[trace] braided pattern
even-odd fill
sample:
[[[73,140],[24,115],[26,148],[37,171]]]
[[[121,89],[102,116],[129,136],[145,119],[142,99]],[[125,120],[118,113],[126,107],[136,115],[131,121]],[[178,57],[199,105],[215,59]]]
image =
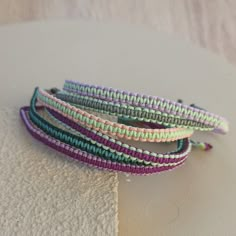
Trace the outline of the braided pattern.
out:
[[[188,140],[194,130],[227,132],[228,125],[224,118],[199,109],[172,102],[161,98],[141,95],[95,86],[86,85],[70,81],[66,81],[64,91],[50,90],[52,94],[44,90],[36,88],[31,100],[30,107],[22,107],[20,110],[20,115],[27,129],[31,135],[48,146],[73,158],[97,167],[114,171],[119,171],[142,175],[151,174],[174,169],[185,162],[191,150],[192,146],[207,150],[213,148],[210,144]],[[123,138],[141,141],[158,142],[166,142],[177,141],[177,146],[176,150],[164,153],[158,153],[152,152],[131,146],[118,140],[117,138]],[[88,110],[118,116],[118,123],[103,119],[88,112]],[[42,105],[36,107],[36,103]]]
[[[124,104],[123,104],[101,100],[94,98],[85,96],[81,96],[73,93],[69,93],[65,91],[61,91],[55,95],[56,97],[62,100],[70,103],[79,108],[84,109],[88,109],[88,108],[92,111],[101,112],[105,114],[113,115],[117,115],[141,121],[151,122],[160,124],[166,126],[179,126],[177,127],[192,129],[204,131],[210,131],[214,130],[214,126],[207,125],[196,121],[184,119],[178,116],[170,115],[148,108],[136,107]]]
[[[188,137],[192,136],[193,130],[180,128],[155,129],[148,129],[132,127],[108,121],[100,118],[75,107],[49,94],[45,91],[41,89],[37,89],[37,98],[40,103],[45,106],[52,109],[69,118],[76,122],[99,131],[103,133],[116,136],[120,138],[131,139],[138,141],[161,142],[167,142],[174,141]]]
[[[182,117],[185,119],[196,121],[214,127],[218,131],[224,133],[228,132],[228,122],[223,118],[207,111],[188,106],[165,99],[157,97],[151,96],[141,95],[124,91],[114,90],[116,89],[102,87],[98,86],[89,85],[71,81],[66,81],[64,85],[64,90],[70,92],[77,93],[84,96],[88,96],[109,101],[118,102],[140,107],[149,108],[171,115]]]
[[[49,135],[50,139],[54,138],[54,139],[78,149],[85,153],[89,153],[98,156],[96,157],[101,157],[105,160],[112,162],[116,162],[116,164],[123,163],[123,166],[134,166],[135,168],[141,166],[148,169],[143,172],[148,173],[153,173],[153,170],[149,167],[155,168],[158,173],[162,169],[156,169],[158,168],[165,167],[165,170],[171,169],[182,164],[185,160],[189,152],[190,152],[191,146],[188,140],[178,140],[178,149],[172,154],[177,154],[170,159],[171,153],[162,154],[163,158],[159,158],[151,157],[154,162],[151,162],[151,158],[144,151],[139,154],[139,158],[135,158],[135,153],[137,149],[129,150],[131,154],[124,156],[122,152],[115,150],[120,148],[107,142],[105,147],[105,145],[98,146],[95,141],[94,143],[90,138],[89,142],[88,142],[80,136],[86,136],[81,133],[75,130],[79,127],[81,132],[83,128],[85,130],[87,128],[80,127],[78,124],[74,123],[66,118],[63,120],[68,124],[64,125],[62,121],[58,119],[62,117],[58,112],[56,117],[51,114],[56,114],[56,112],[49,110],[51,118],[59,124],[67,128],[70,127],[70,130],[79,133],[79,137],[74,135],[59,128],[55,126],[47,120],[39,113],[35,107],[37,90],[36,89],[34,95],[31,101],[31,108],[21,108],[21,116],[27,127],[33,135],[34,137],[36,132],[38,135],[44,133],[43,137],[45,138],[45,134]],[[104,141],[100,139],[97,143],[101,143]],[[178,152],[181,154],[176,159]],[[145,162],[143,159],[149,160]],[[123,153],[126,153],[123,149]],[[74,126],[72,129],[72,125]]]
[[[184,162],[180,162],[178,165],[169,167],[170,166],[154,166],[156,167],[149,166],[145,167],[136,165],[137,166],[129,165],[131,164],[118,163],[107,160],[101,158],[75,148],[73,146],[64,143],[56,139],[51,137],[44,132],[33,125],[29,118],[27,114],[27,107],[20,108],[20,115],[22,119],[25,124],[27,129],[32,136],[46,145],[74,159],[78,160],[91,166],[95,166],[99,168],[104,169],[111,171],[116,171],[129,173],[134,174],[143,175],[147,175],[165,171],[172,170],[175,168],[184,164]]]
[[[187,141],[187,139],[183,140],[178,140],[178,147],[175,151],[164,154],[159,154],[145,150],[139,149],[114,139],[109,139],[109,137],[104,135],[103,134],[83,127],[68,119],[64,117],[52,110],[48,110],[49,115],[51,119],[61,125],[64,129],[69,130],[74,133],[81,136],[85,139],[91,141],[96,140],[97,144],[102,144],[111,147],[114,151],[122,152],[129,156],[136,157],[143,160],[155,162],[166,163],[178,161],[188,155],[190,150],[190,147]]]

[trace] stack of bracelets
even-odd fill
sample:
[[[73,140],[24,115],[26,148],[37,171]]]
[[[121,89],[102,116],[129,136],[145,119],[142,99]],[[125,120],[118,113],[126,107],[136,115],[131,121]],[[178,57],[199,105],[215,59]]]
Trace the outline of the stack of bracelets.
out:
[[[93,166],[105,169],[143,175],[155,173],[170,170],[182,165],[185,161],[189,154],[192,146],[197,146],[205,150],[212,148],[210,144],[199,142],[194,142],[189,139],[195,130],[204,131],[211,131],[224,134],[228,132],[228,122],[223,118],[198,107],[194,105],[187,106],[179,102],[175,102],[158,97],[142,95],[137,94],[104,87],[89,85],[71,81],[65,81],[63,90],[54,89],[48,90],[36,88],[32,97],[30,105],[20,108],[20,115],[27,129],[31,134],[35,138],[54,149],[71,157]],[[145,142],[172,142],[176,141],[178,147],[174,151],[163,153],[156,153],[138,148],[127,144],[120,141],[119,138]],[[94,112],[97,112],[118,117],[118,122],[113,122],[94,115]]]

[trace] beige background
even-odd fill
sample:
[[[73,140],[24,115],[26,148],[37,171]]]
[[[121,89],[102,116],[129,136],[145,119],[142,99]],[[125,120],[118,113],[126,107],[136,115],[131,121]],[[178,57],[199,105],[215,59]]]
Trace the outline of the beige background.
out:
[[[137,24],[144,24],[161,31],[176,35],[183,39],[188,40],[196,44],[222,55],[232,63],[236,63],[236,0],[142,0],[0,0],[0,23],[2,24],[19,22],[24,21],[43,20],[63,18],[69,19],[73,18],[93,19],[97,21],[108,21],[115,20]]]
[[[197,152],[197,158],[191,159],[185,167],[174,172],[155,177],[141,178],[132,178],[131,183],[127,181],[127,177],[120,176],[121,183],[119,200],[120,206],[120,235],[144,235],[148,232],[153,235],[184,235],[202,235],[234,235],[235,206],[234,202],[235,194],[235,176],[234,172],[235,164],[234,160],[235,154],[233,147],[233,131],[228,137],[213,137],[213,142],[226,149],[227,153],[222,152],[220,148],[214,150],[206,160],[204,154]],[[235,0],[227,1],[218,0],[214,1],[194,0],[167,1],[163,0],[141,1],[128,0],[118,1],[87,1],[59,0],[55,1],[7,0],[0,0],[0,23],[2,24],[26,21],[68,18],[75,18],[92,19],[96,21],[120,21],[139,25],[144,24],[151,28],[157,29],[206,48],[223,56],[231,63],[236,64],[236,48],[235,44],[236,34],[236,18],[235,14],[236,4]],[[228,106],[224,106],[225,102],[232,102],[236,100],[232,90],[235,86],[234,78],[235,72],[231,67],[226,67],[223,61],[214,59],[200,51],[195,62],[196,53],[184,55],[186,63],[192,57],[190,68],[183,65],[179,76],[186,78],[192,78],[192,73],[205,79],[209,79],[208,90],[203,91],[203,97],[196,96],[192,99],[191,94],[185,95],[189,102],[199,102],[228,117],[232,120],[236,113]],[[148,93],[157,94],[156,87],[150,88],[145,88],[141,85],[137,85],[136,90]],[[162,73],[171,80],[173,74],[166,72],[168,67],[164,67]],[[158,95],[171,96],[158,89]],[[162,89],[168,89],[169,82],[162,84]],[[211,88],[213,83],[213,92],[212,96],[207,95]],[[133,74],[133,76],[145,76],[147,71],[140,75]],[[48,79],[55,73],[51,70]],[[35,77],[35,81],[40,78],[40,73]],[[77,74],[76,68],[70,75]],[[93,76],[92,72],[88,72],[87,76]],[[224,169],[221,171],[222,157]],[[61,82],[64,78],[66,72],[62,75]],[[127,87],[132,90],[132,83]],[[152,196],[148,201],[145,197]],[[147,78],[151,79],[151,72]],[[224,92],[218,91],[222,87]],[[23,101],[28,99],[22,96]],[[179,95],[175,94],[173,100]],[[201,64],[196,67],[196,62]],[[167,57],[165,63],[169,62]],[[20,69],[20,64],[16,67]],[[203,69],[202,73],[198,69]],[[231,126],[231,130],[236,128]],[[152,187],[157,185],[157,189]],[[120,85],[115,83],[114,86]]]
[[[126,176],[119,173],[119,232],[121,236],[132,235],[141,236],[145,235],[156,236],[194,235],[209,236],[235,235],[236,203],[236,178],[235,139],[234,135],[236,131],[235,120],[235,84],[236,72],[234,67],[227,64],[221,59],[181,41],[142,27],[118,24],[103,24],[86,21],[65,22],[39,23],[1,27],[0,32],[0,57],[1,65],[0,76],[2,83],[0,89],[0,106],[13,105],[18,107],[29,102],[33,87],[37,85],[44,88],[57,87],[61,88],[64,79],[72,79],[93,84],[99,84],[127,90],[165,97],[175,100],[180,97],[188,104],[193,103],[229,118],[230,124],[230,133],[225,136],[201,133],[194,136],[194,140],[202,140],[210,142],[215,147],[209,153],[194,149],[184,166],[174,171],[152,176]],[[150,144],[142,143],[141,147],[160,152],[160,147],[156,144]],[[63,163],[67,166],[67,159],[63,158]],[[114,204],[118,203],[114,197]],[[11,176],[12,171],[7,169]],[[21,198],[16,201],[21,202]]]

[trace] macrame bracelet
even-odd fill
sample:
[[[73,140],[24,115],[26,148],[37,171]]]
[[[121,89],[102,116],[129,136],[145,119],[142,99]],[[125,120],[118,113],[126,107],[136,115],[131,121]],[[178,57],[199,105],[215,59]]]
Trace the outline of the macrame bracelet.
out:
[[[151,174],[174,169],[184,163],[190,152],[192,146],[196,146],[206,150],[210,149],[211,145],[205,143],[190,141],[189,137],[193,134],[193,130],[212,131],[218,130],[225,133],[229,127],[225,119],[208,112],[202,113],[201,108],[194,108],[194,113],[186,116],[187,112],[193,108],[191,107],[183,106],[186,111],[180,111],[173,113],[171,106],[162,107],[160,98],[134,94],[126,92],[120,92],[116,90],[81,84],[67,80],[64,87],[65,91],[53,90],[48,91],[36,88],[31,100],[30,107],[22,107],[20,110],[20,115],[28,130],[35,138],[56,150],[90,165],[100,168],[137,174]],[[116,138],[122,138],[148,142],[166,142],[177,141],[177,150],[165,153],[156,153],[131,146],[120,141]],[[93,115],[88,111],[94,111],[117,116],[119,124]],[[163,98],[162,102],[167,102]],[[36,103],[40,105],[36,107]]]
[[[79,95],[73,92],[58,91],[55,96],[60,99],[69,103],[79,108],[84,109],[88,109],[92,111],[99,112],[110,115],[114,115],[122,117],[139,121],[151,122],[156,123],[167,126],[174,127],[189,128],[197,130],[206,131],[210,131],[215,128],[211,125],[207,125],[196,121],[184,119],[176,116],[171,115],[167,116],[167,115],[149,108],[137,107],[117,102],[111,102],[87,96]]]
[[[106,136],[101,133],[85,128],[68,119],[64,117],[52,110],[48,110],[49,113],[52,119],[62,126],[69,130],[73,131],[73,132],[94,144],[94,140],[96,140],[96,145],[101,146],[106,150],[110,147],[111,152],[116,152],[120,154],[123,153],[124,157],[128,159],[130,158],[133,160],[141,160],[147,163],[147,164],[156,165],[155,163],[172,163],[181,161],[188,155],[190,151],[190,147],[189,143],[187,139],[178,141],[178,147],[175,151],[163,154],[153,153],[155,152],[150,152],[146,150],[138,149],[134,147],[119,141],[115,139],[112,139]]]
[[[30,132],[33,137],[42,142],[46,145],[72,158],[80,161],[92,166],[96,166],[96,167],[109,170],[129,173],[142,175],[149,174],[170,170],[170,168],[164,166],[160,167],[148,167],[136,166],[132,166],[128,164],[115,163],[110,161],[105,160],[99,157],[80,150],[75,148],[68,144],[66,144],[56,139],[51,137],[36,127],[34,127],[27,116],[26,108],[21,108],[20,113],[22,119],[26,126],[28,131]],[[175,167],[179,166],[183,164],[182,162]]]
[[[75,107],[55,97],[44,90],[38,89],[36,93],[37,99],[39,103],[60,113],[76,122],[99,131],[106,134],[115,136],[121,138],[138,141],[155,142],[170,142],[189,137],[193,134],[193,129],[177,128],[155,129],[147,129],[128,126],[121,124],[115,123],[98,117],[85,111]]]
[[[36,108],[35,106],[37,89],[31,101],[31,107],[23,107],[20,112],[22,118],[31,134],[48,145],[51,138],[56,139],[58,144],[59,140],[62,146],[60,150],[64,152],[69,150],[63,150],[64,149],[62,144],[65,143],[75,150],[79,147],[86,155],[90,154],[94,154],[98,157],[101,157],[109,163],[108,167],[111,165],[113,169],[138,174],[149,174],[165,170],[170,170],[182,164],[191,150],[191,145],[187,139],[178,141],[178,147],[176,151],[164,154],[155,154],[126,145],[125,148],[120,141],[120,144],[111,142],[101,137],[104,134],[100,134],[100,139],[96,136],[92,136],[92,131],[82,127],[52,110],[47,110],[57,121],[68,129],[68,125],[72,129],[77,131],[81,137],[81,135],[92,138],[89,143],[80,137],[76,137],[68,132],[62,130],[46,120],[37,111],[44,107]],[[104,143],[102,152],[101,150],[101,146],[96,144],[96,142],[101,144]],[[104,165],[98,165],[98,167],[104,167]]]
[[[128,108],[137,107],[145,109],[145,113],[143,113],[143,118],[151,119],[146,115],[147,112],[151,113],[159,114],[159,119],[155,121],[161,123],[162,121],[159,120],[161,116],[168,116],[169,120],[162,119],[164,125],[173,125],[179,127],[183,127],[196,129],[203,130],[212,130],[216,132],[224,133],[228,133],[228,122],[224,118],[204,110],[194,107],[189,106],[158,97],[151,96],[141,95],[134,93],[127,92],[99,86],[89,85],[77,82],[71,81],[65,81],[64,90],[71,93],[98,99],[112,103],[117,102]],[[196,126],[196,123],[191,123],[190,121],[200,122],[203,126]],[[186,123],[182,122],[187,119]],[[179,123],[176,123],[177,119]],[[157,118],[156,116],[153,117]]]

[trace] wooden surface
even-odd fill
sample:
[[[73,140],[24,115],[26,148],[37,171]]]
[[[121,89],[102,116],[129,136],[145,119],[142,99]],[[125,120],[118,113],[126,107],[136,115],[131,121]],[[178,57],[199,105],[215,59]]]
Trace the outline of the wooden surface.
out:
[[[180,0],[178,1],[170,0],[87,0],[24,0],[0,0],[0,24],[21,22],[22,21],[42,20],[62,18],[68,18],[73,19],[79,17],[86,19],[93,19],[103,21],[117,20],[137,24],[145,24],[162,31],[177,35],[181,38],[192,41],[194,43],[222,55],[232,63],[236,64],[236,0]]]

